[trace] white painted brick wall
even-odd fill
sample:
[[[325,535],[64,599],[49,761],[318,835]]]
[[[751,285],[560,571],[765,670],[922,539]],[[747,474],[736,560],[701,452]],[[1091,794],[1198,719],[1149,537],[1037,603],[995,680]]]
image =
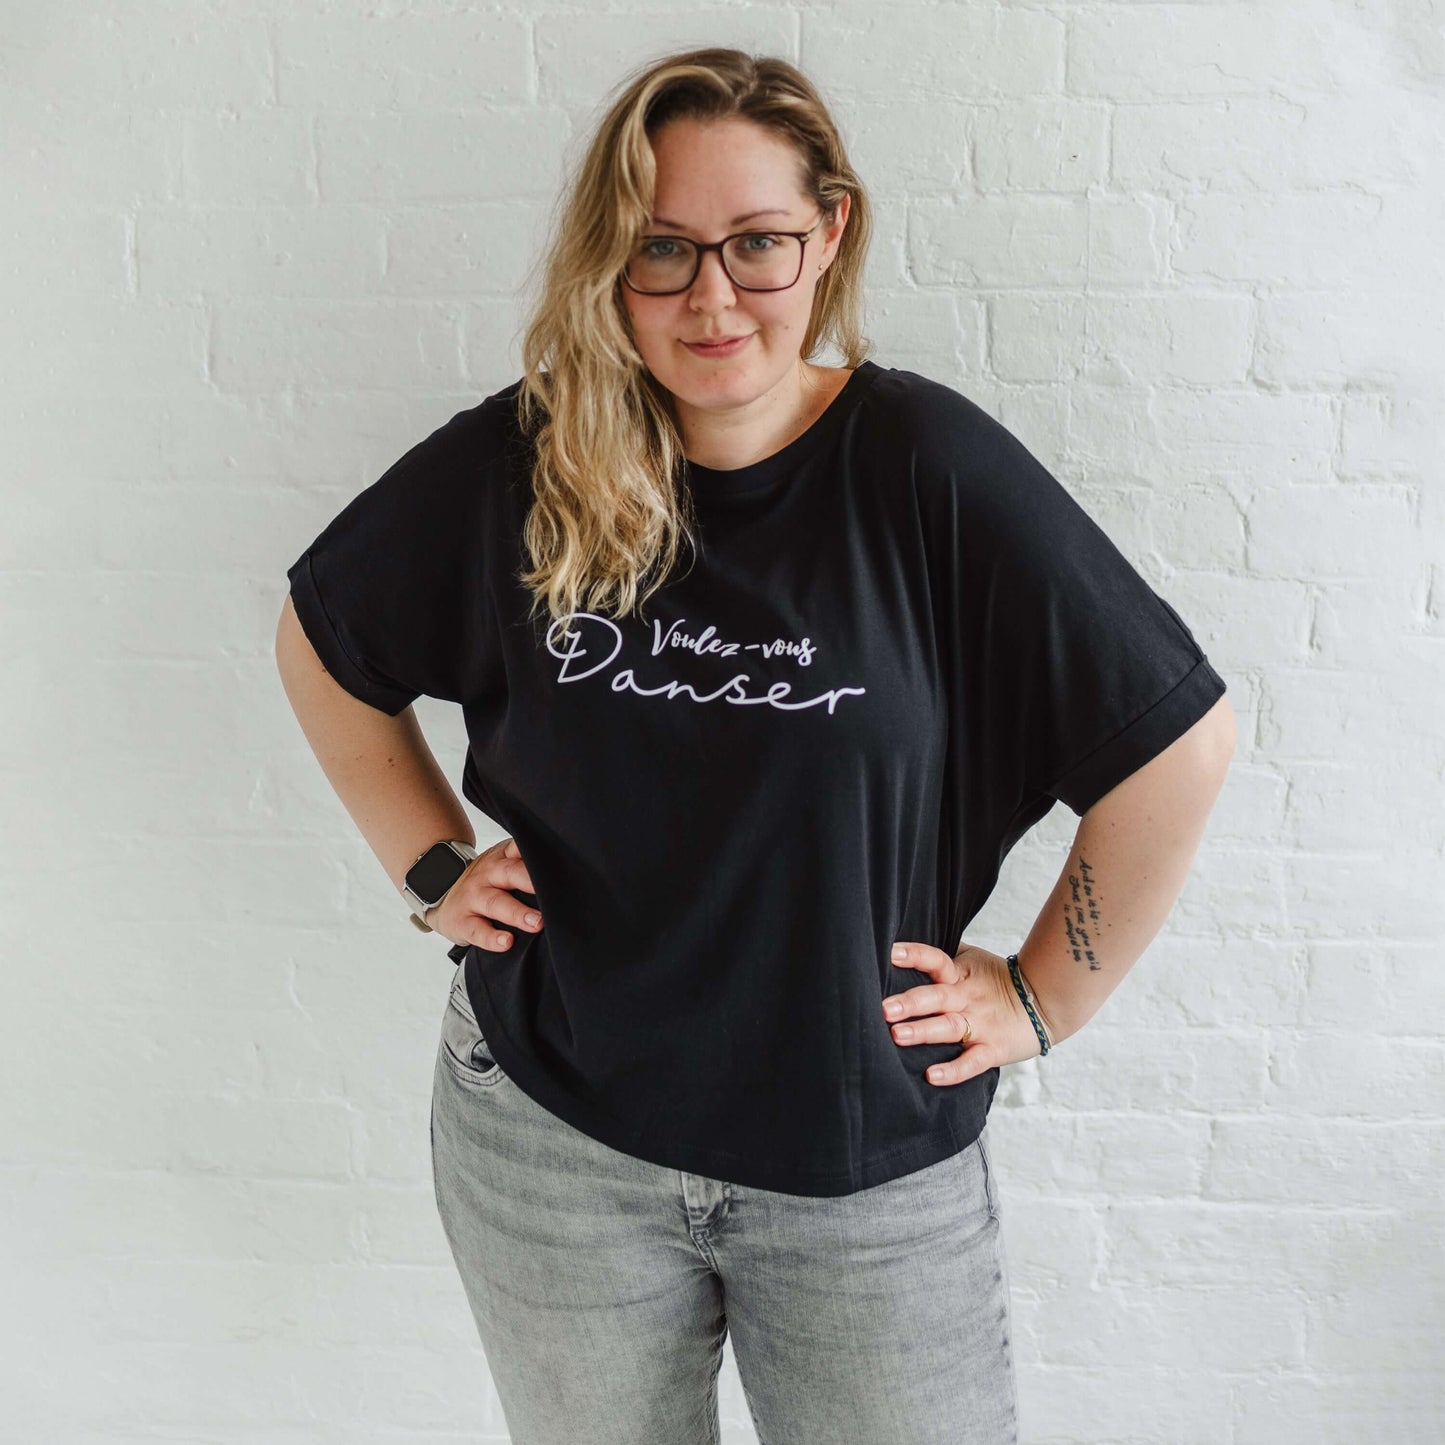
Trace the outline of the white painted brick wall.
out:
[[[1007,1069],[994,1114],[1026,1441],[1266,1444],[1445,1439],[1445,1089],[1442,826],[1445,686],[1445,31],[1432,4],[872,3],[511,5],[60,1],[8,8],[0,26],[0,132],[6,193],[3,591],[6,1007],[0,1015],[3,1440],[38,1442],[454,1442],[506,1436],[431,1196],[427,1131],[430,1073],[450,966],[436,941],[418,935],[306,749],[277,680],[270,646],[289,562],[342,503],[429,429],[519,374],[520,287],[563,172],[606,93],[633,64],[673,47],[724,42],[799,59],[831,97],[878,211],[869,274],[875,359],[957,384],[1022,435],[1187,617],[1230,685],[1241,749],[1193,875],[1164,932],[1098,1018],[1052,1059]],[[1023,935],[1053,880],[1074,821],[1061,807],[1021,846],[972,937],[1001,950]],[[419,715],[455,783],[464,742],[459,711],[423,698]],[[722,1384],[729,1442],[753,1439],[730,1348]]]

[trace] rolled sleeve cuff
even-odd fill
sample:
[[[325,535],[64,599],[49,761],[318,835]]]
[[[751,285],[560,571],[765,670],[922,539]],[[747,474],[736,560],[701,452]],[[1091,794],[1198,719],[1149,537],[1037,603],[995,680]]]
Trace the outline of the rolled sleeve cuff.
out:
[[[1049,795],[1063,801],[1079,816],[1119,783],[1157,756],[1198,721],[1226,691],[1225,683],[1206,658],[1202,659],[1168,692],[1113,737],[1096,748],[1045,790]]]
[[[418,692],[405,689],[382,677],[348,652],[326,607],[314,574],[311,555],[308,549],[287,572],[294,607],[303,630],[328,673],[352,695],[391,716],[396,716],[419,696]]]

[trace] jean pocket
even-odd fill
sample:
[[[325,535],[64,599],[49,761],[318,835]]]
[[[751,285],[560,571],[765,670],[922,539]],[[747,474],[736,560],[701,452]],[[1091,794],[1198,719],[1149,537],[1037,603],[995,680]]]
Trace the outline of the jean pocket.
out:
[[[443,1019],[441,1042],[443,1056],[454,1076],[471,1085],[491,1086],[501,1081],[505,1076],[499,1064],[491,1056],[463,985],[459,980],[451,989]]]

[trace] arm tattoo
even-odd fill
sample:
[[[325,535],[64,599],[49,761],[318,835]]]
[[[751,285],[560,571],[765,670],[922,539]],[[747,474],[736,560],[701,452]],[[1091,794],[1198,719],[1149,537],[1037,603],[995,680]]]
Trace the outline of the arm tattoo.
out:
[[[1094,951],[1094,939],[1099,916],[1099,906],[1091,867],[1081,855],[1077,874],[1071,871],[1068,875],[1071,897],[1065,908],[1065,931],[1075,961],[1087,961],[1091,971],[1099,970],[1102,966]]]

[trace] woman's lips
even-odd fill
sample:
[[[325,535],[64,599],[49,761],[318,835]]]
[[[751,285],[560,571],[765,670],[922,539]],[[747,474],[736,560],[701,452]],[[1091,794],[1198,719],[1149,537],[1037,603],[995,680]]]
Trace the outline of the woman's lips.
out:
[[[720,345],[711,346],[698,343],[684,342],[688,349],[698,355],[708,357],[719,357],[730,356],[741,350],[753,333],[748,333],[740,337],[734,338]]]

